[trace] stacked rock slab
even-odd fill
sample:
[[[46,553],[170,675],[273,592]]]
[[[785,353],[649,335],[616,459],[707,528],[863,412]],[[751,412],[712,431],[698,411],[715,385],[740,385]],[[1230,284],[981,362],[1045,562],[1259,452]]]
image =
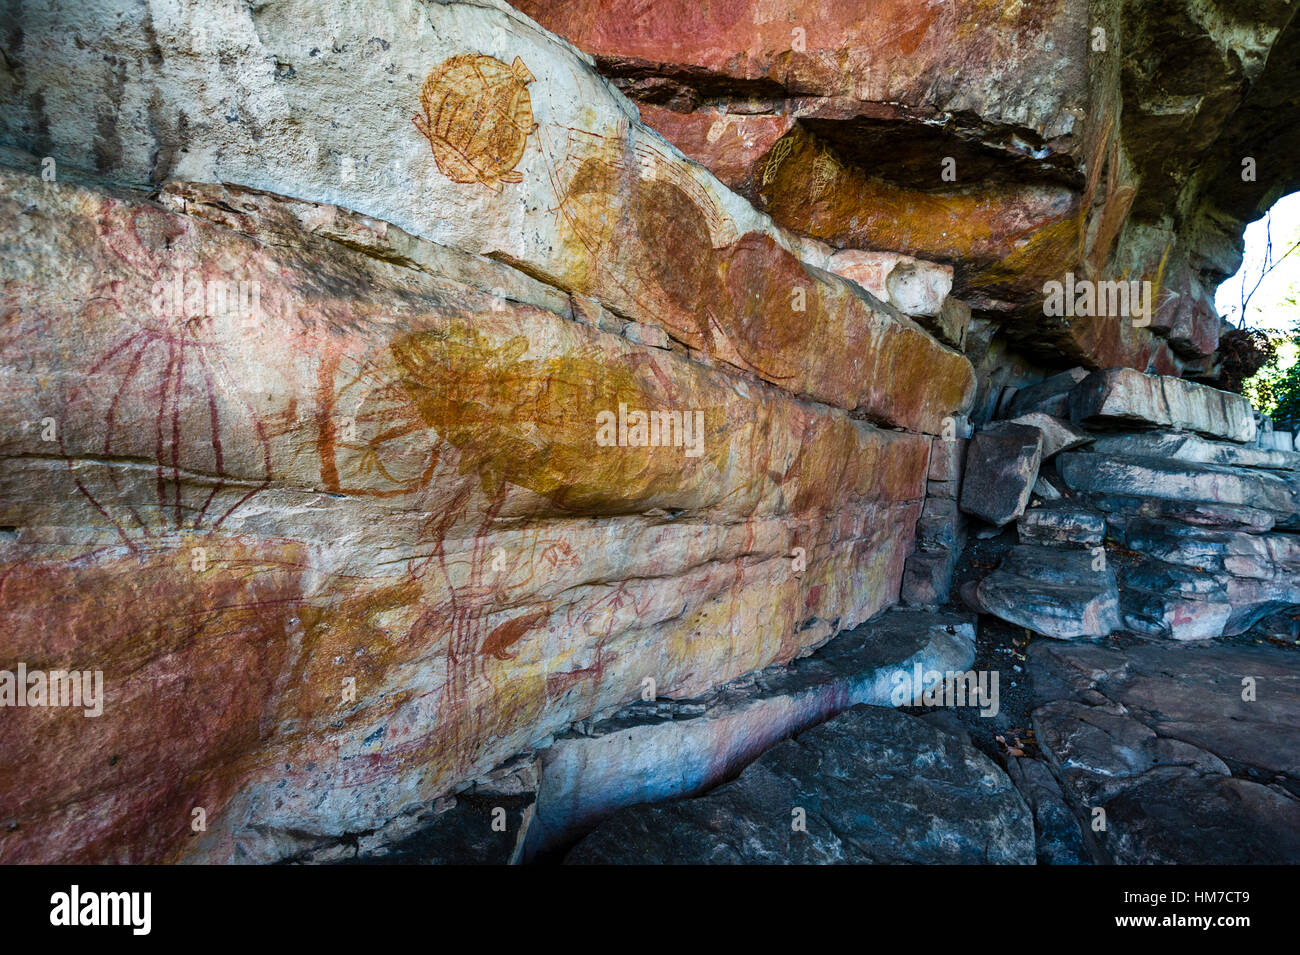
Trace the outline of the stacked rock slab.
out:
[[[1059,454],[1053,468],[1067,496],[1059,500],[1038,500],[1018,518],[1021,545],[974,590],[981,609],[1046,635],[1061,637],[1100,636],[1119,628],[1147,635],[1194,641],[1246,631],[1260,619],[1300,603],[1300,505],[1300,454],[1257,446],[1255,415],[1244,397],[1184,381],[1115,369],[1093,373],[1070,389],[1066,403],[1074,424],[1092,432],[1089,446]],[[1049,387],[1035,386],[1025,391],[1049,392]],[[1043,584],[1056,588],[1046,600]],[[1032,393],[1022,405],[1040,400]]]
[[[908,604],[927,607],[941,606],[948,601],[954,571],[966,537],[966,522],[958,502],[969,439],[956,434],[955,427],[953,435],[932,439],[924,505],[916,530],[916,549],[906,560],[900,592],[901,599]]]

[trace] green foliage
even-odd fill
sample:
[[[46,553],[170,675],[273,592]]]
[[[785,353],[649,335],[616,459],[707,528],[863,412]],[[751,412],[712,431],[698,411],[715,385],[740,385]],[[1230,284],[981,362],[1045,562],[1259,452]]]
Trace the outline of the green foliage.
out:
[[[1300,424],[1300,359],[1300,332],[1277,340],[1278,347],[1274,358],[1244,383],[1243,392],[1256,407],[1279,422],[1289,422],[1293,428]]]

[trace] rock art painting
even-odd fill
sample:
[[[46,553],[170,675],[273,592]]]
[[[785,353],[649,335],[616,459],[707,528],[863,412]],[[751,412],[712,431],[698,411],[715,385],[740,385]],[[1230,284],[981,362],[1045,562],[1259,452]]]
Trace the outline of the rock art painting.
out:
[[[421,90],[420,101],[424,115],[412,118],[416,127],[428,139],[439,170],[456,183],[479,183],[499,191],[502,183],[521,183],[524,177],[515,168],[523,157],[528,138],[535,130],[528,84],[536,79],[519,56],[508,66],[490,56],[464,54],[451,58],[430,73]]]
[[[1211,286],[1236,269],[1241,229],[1294,174],[1296,6],[1160,0],[257,0],[22,0],[0,31],[0,864],[351,862],[396,851],[397,833],[473,823],[463,809],[512,797],[511,831],[479,831],[456,851],[519,859],[547,797],[610,780],[645,797],[726,782],[777,742],[805,755],[798,734],[859,700],[901,706],[890,671],[958,659],[1004,662],[1005,725],[976,743],[1003,811],[973,828],[960,823],[981,805],[946,767],[970,747],[911,716],[862,722],[915,743],[879,765],[902,781],[920,751],[952,821],[926,835],[986,861],[989,832],[1029,859],[1034,835],[997,745],[1033,761],[1021,631],[1103,641],[1120,623],[1138,640],[1288,637],[1300,596],[1300,458],[1291,439],[1213,384],[1223,369]],[[835,859],[831,804],[851,807],[840,831],[866,841],[891,818],[841,799],[822,758],[786,764],[809,829],[792,829],[786,804],[732,813],[755,852],[808,836]],[[1084,281],[1155,278],[1145,326],[1110,313],[1050,323],[1037,292],[1068,269]],[[100,674],[98,711],[9,702],[18,670]],[[977,453],[1020,403],[1015,483]],[[595,761],[548,779],[562,751],[634,753],[618,772]],[[1265,762],[1270,802],[1296,796],[1291,757]],[[1015,625],[1014,648],[986,646],[974,613]],[[1074,579],[1110,548],[1116,561],[1089,590]],[[894,814],[901,846],[929,812]],[[998,567],[965,564],[973,535]],[[1258,151],[1258,185],[1238,171],[1246,151]],[[1254,725],[1294,725],[1290,703]],[[1192,444],[1175,434],[1207,408]],[[1260,683],[1263,707],[1284,695]]]

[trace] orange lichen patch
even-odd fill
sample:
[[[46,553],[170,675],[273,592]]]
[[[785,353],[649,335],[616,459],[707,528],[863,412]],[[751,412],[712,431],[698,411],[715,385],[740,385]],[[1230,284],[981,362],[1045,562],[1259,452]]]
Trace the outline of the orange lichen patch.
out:
[[[844,165],[832,148],[798,126],[772,148],[757,178],[759,197],[770,214],[787,227],[840,247],[896,250],[926,258],[948,261],[959,259],[998,260],[1010,252],[1017,237],[1058,219],[1069,209],[1069,192],[1063,188],[990,186],[978,190],[924,191],[870,177],[859,168]],[[936,186],[941,186],[937,164],[934,171]]]
[[[260,746],[273,727],[277,683],[287,657],[301,600],[302,546],[294,543],[253,542],[215,535],[161,542],[130,557],[102,551],[70,561],[21,561],[0,569],[2,616],[13,658],[33,670],[103,671],[103,715],[91,718],[71,707],[5,709],[5,732],[0,735],[0,804],[16,827],[0,843],[2,861],[158,862],[178,852],[191,835],[191,808],[201,806],[214,816],[241,782],[240,761]],[[194,570],[195,546],[206,548],[205,570]]]

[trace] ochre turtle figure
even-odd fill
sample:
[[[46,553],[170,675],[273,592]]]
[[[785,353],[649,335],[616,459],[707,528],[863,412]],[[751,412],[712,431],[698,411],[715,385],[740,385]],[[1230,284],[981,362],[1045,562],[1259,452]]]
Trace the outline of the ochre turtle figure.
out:
[[[535,129],[527,84],[536,79],[522,60],[516,56],[511,67],[488,55],[462,54],[445,61],[428,76],[419,95],[424,116],[413,117],[414,124],[429,141],[439,170],[455,183],[478,182],[500,191],[502,183],[521,183],[524,177],[514,170],[522,158],[528,137]]]

